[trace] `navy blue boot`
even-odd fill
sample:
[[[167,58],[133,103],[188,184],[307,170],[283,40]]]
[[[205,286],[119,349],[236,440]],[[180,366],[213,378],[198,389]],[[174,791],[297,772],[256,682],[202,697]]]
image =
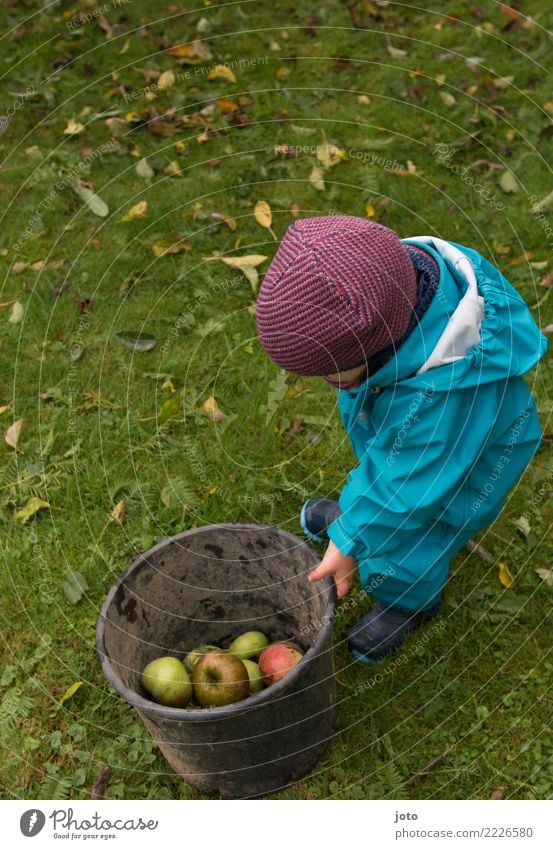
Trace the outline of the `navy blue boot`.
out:
[[[407,611],[391,606],[386,606],[377,601],[368,614],[345,632],[349,649],[354,658],[366,663],[374,663],[379,661],[399,647],[407,635],[413,632],[438,614],[441,607],[441,597],[430,607],[420,611]]]
[[[341,513],[338,502],[330,499],[322,498],[312,498],[305,502],[301,509],[300,518],[300,523],[304,532],[308,537],[316,542],[321,543],[328,540],[327,528]]]

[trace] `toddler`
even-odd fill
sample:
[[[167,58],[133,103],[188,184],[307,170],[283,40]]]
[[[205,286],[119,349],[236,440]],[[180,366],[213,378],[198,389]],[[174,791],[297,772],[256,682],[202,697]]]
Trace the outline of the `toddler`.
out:
[[[321,376],[337,389],[339,412],[359,463],[349,474],[338,501],[317,497],[303,504],[300,520],[304,532],[315,541],[329,541],[324,557],[309,577],[313,582],[332,574],[340,599],[349,591],[356,568],[364,589],[377,599],[370,612],[346,632],[349,647],[355,659],[374,664],[399,646],[406,636],[438,613],[451,559],[479,529],[493,522],[541,442],[541,430],[533,398],[523,378],[544,355],[547,345],[522,298],[501,273],[476,251],[432,236],[401,239],[393,230],[359,217],[340,215],[296,220],[288,229],[261,285],[257,307],[258,337],[269,357],[279,366],[297,375]]]

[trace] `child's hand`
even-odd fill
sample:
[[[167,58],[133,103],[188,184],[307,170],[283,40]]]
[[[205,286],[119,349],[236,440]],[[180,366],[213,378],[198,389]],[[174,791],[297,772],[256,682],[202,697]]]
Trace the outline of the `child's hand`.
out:
[[[344,597],[350,591],[353,581],[353,576],[357,566],[355,559],[351,556],[344,557],[333,542],[329,541],[328,547],[322,560],[318,566],[310,573],[308,577],[310,581],[317,581],[329,575],[333,576],[336,584],[337,594],[339,599]]]

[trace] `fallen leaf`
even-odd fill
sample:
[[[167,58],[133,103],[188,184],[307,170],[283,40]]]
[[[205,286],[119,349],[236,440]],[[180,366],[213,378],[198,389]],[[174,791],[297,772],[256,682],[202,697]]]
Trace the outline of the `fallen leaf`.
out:
[[[67,571],[62,586],[62,590],[67,599],[73,604],[77,604],[88,588],[87,581],[81,573],[74,571]]]
[[[158,423],[161,425],[168,421],[180,412],[182,408],[182,400],[176,395],[165,400],[159,408],[157,415]]]
[[[182,64],[198,64],[204,61],[208,61],[212,58],[212,54],[208,46],[203,42],[198,40],[189,44],[182,44],[171,47],[167,50],[170,54],[182,60]]]
[[[514,583],[514,579],[509,569],[508,565],[504,562],[498,562],[498,576],[501,584],[506,588],[511,588]]]
[[[553,333],[553,324],[549,324],[542,328],[541,327],[541,332],[546,334]]]
[[[64,693],[61,697],[59,701],[60,705],[64,703],[72,697],[84,683],[83,681],[77,681],[68,687]]]
[[[84,202],[91,212],[100,217],[106,217],[109,213],[109,208],[102,199],[89,188],[80,182],[71,183],[71,186],[76,193]]]
[[[502,90],[507,88],[511,86],[511,85],[514,80],[514,76],[512,74],[511,76],[499,77],[492,80],[494,87],[498,89],[498,90]]]
[[[439,91],[439,96],[442,101],[447,106],[452,106],[456,103],[456,99],[450,92],[444,91]]]
[[[407,52],[403,50],[394,47],[390,45],[387,46],[387,51],[392,58],[402,58],[407,56]]]
[[[186,238],[176,237],[160,240],[152,245],[152,249],[156,257],[162,257],[171,254],[177,254],[192,249]]]
[[[154,177],[155,173],[153,169],[149,163],[147,159],[143,158],[136,163],[135,168],[136,173],[141,177],[146,179],[150,179]]]
[[[147,212],[148,204],[146,200],[143,200],[138,203],[130,208],[126,214],[121,218],[119,220],[120,223],[133,221],[134,220],[145,217]]]
[[[346,158],[346,152],[332,144],[324,143],[325,144],[318,145],[316,149],[316,156],[323,166],[327,168],[334,166]]]
[[[210,395],[201,405],[203,411],[210,417],[212,421],[217,422],[226,419],[225,415],[220,409],[214,397]]]
[[[499,185],[502,190],[506,193],[514,193],[518,192],[519,188],[518,182],[510,170],[504,170],[499,179]]]
[[[238,103],[230,99],[225,97],[217,98],[217,104],[221,111],[226,114],[239,111],[240,107]]]
[[[259,275],[256,268],[250,265],[244,265],[239,269],[249,281],[254,294],[257,294],[258,285],[259,281]]]
[[[271,226],[272,222],[272,214],[270,206],[266,201],[261,200],[256,203],[254,210],[254,215],[257,222],[261,226],[269,230],[269,231],[275,240],[277,238]]]
[[[369,203],[367,203],[365,208],[366,216],[370,218],[374,217],[376,213],[373,205]]]
[[[123,332],[114,333],[114,338],[124,347],[135,352],[146,352],[151,350],[155,347],[156,343],[155,337],[141,333]]]
[[[175,83],[176,80],[174,72],[172,70],[168,70],[160,74],[160,75],[157,81],[157,85],[159,89],[163,90],[171,88]]]
[[[228,257],[226,256],[210,257],[206,259],[211,260],[219,260],[223,262],[228,266],[232,268],[240,269],[246,266],[250,266],[255,267],[259,265],[269,258],[264,255],[245,255],[243,256],[236,256]]]
[[[539,282],[539,286],[546,288],[553,286],[553,270],[542,277]],[[536,263],[531,263],[532,267],[535,267]]]
[[[207,78],[208,80],[223,79],[231,83],[236,83],[236,77],[232,70],[228,67],[224,65],[217,65],[208,73]]]
[[[505,799],[504,788],[503,786],[499,786],[496,790],[493,791],[490,797],[490,800],[503,800]]]
[[[513,522],[516,527],[525,539],[527,544],[530,548],[534,548],[537,544],[538,541],[536,536],[532,530],[531,526],[527,518],[523,515],[521,516]]]
[[[237,222],[231,217],[224,214],[218,213],[212,213],[211,218],[217,221],[222,221],[228,226],[231,231],[235,231],[237,228]]]
[[[25,523],[41,509],[48,509],[50,506],[48,502],[34,496],[29,498],[25,506],[13,515],[13,521],[18,522]]]
[[[17,448],[17,446],[22,428],[25,420],[22,418],[13,423],[6,431],[4,437],[5,441],[9,446],[13,448]]]
[[[18,301],[13,304],[8,320],[10,323],[15,324],[20,322],[24,314],[24,308],[22,304]]]
[[[84,131],[85,128],[84,125],[78,122],[72,118],[68,122],[63,132],[67,135],[75,135],[79,134]]]
[[[320,167],[314,166],[310,174],[309,179],[310,183],[318,190],[323,191],[325,190],[324,173]]]
[[[549,586],[553,587],[553,569],[546,569],[540,567],[535,570],[536,574]]]
[[[124,500],[120,500],[109,514],[109,518],[114,521],[121,525],[125,522],[126,509],[126,505]]]
[[[164,169],[164,173],[169,176],[181,178],[184,176],[181,168],[179,164],[173,159]]]

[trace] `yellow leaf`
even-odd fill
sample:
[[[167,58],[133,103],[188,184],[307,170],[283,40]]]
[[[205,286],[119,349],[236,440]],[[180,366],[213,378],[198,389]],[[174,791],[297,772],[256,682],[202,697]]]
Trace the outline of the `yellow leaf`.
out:
[[[365,209],[365,210],[367,217],[371,218],[375,216],[375,209],[373,205],[369,203],[367,203]]]
[[[84,125],[72,118],[68,122],[63,132],[67,135],[76,135],[81,133],[85,129]]]
[[[59,703],[62,704],[71,698],[78,690],[82,686],[84,682],[82,681],[78,681],[70,685],[61,697]]]
[[[272,213],[269,204],[265,201],[257,201],[254,211],[254,215],[257,223],[266,228],[270,231],[272,236],[276,239],[276,236],[273,231],[271,226],[272,222]]]
[[[169,163],[169,165],[164,169],[164,173],[170,176],[182,178],[183,174],[182,170],[178,163],[174,160]]]
[[[256,268],[250,265],[245,265],[239,269],[246,277],[250,283],[253,293],[257,295],[258,284],[259,280],[259,276]]]
[[[511,573],[507,564],[503,562],[498,562],[498,576],[501,583],[505,588],[511,588],[514,583],[514,579]]]
[[[225,97],[217,98],[217,104],[220,110],[224,113],[238,111],[240,108],[239,104],[234,101],[230,99]]]
[[[4,406],[0,406],[0,415],[2,414],[9,409],[10,409],[10,406],[8,405],[2,405]]]
[[[440,86],[444,84],[446,80],[446,74],[438,74],[435,76],[435,80],[438,86]]]
[[[217,259],[223,262],[228,266],[232,268],[240,269],[246,266],[256,267],[269,258],[263,255],[246,255],[244,256],[222,257],[214,257],[208,259]]]
[[[13,521],[24,523],[26,522],[41,509],[47,509],[50,507],[49,503],[35,496],[29,498],[25,506],[13,515]]]
[[[196,139],[197,143],[202,144],[208,142],[210,139],[209,133],[205,132],[196,137]]]
[[[455,98],[450,92],[446,91],[440,91],[439,96],[446,106],[453,106],[456,102]]]
[[[166,388],[170,389],[170,391],[174,393],[176,391],[173,383],[171,379],[167,378],[162,384],[162,389],[166,389]]]
[[[214,422],[220,421],[226,418],[224,414],[220,409],[214,397],[210,396],[201,404],[202,408]]]
[[[152,249],[156,257],[162,257],[169,254],[176,254],[190,250],[190,244],[183,238],[174,237],[173,239],[168,239],[160,240],[152,245]]]
[[[122,525],[125,520],[126,509],[126,505],[124,500],[120,500],[109,514],[109,518],[114,521]]]
[[[209,73],[207,76],[207,80],[223,79],[231,83],[236,83],[236,77],[231,69],[224,65],[216,65]]]
[[[148,204],[146,200],[143,200],[138,203],[130,208],[126,214],[118,221],[121,222],[127,222],[142,218],[146,216]]]
[[[162,89],[162,90],[171,88],[175,83],[175,74],[171,69],[160,74],[157,83],[158,88]]]
[[[326,143],[317,146],[316,151],[316,155],[317,157],[324,167],[331,167],[337,164],[342,160],[346,158],[346,152],[343,150],[338,148],[332,144]]]
[[[7,444],[11,447],[16,448],[18,443],[19,438],[24,421],[24,419],[22,418],[13,423],[7,430],[4,437]]]

